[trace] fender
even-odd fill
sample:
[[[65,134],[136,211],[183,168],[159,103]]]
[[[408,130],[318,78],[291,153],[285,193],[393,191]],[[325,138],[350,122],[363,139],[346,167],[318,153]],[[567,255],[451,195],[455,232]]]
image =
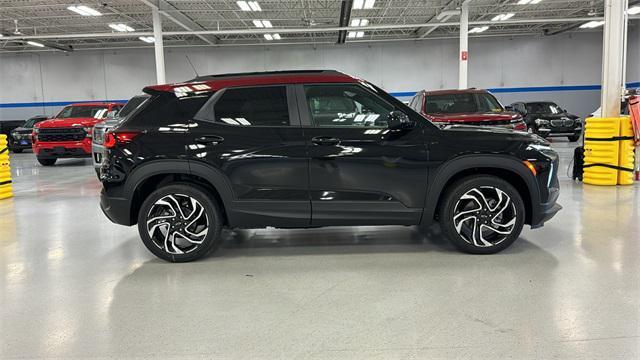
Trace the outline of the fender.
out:
[[[524,166],[520,160],[506,155],[490,154],[474,154],[457,157],[448,161],[441,165],[429,179],[424,211],[421,221],[421,226],[427,226],[434,222],[434,216],[437,210],[438,201],[448,181],[462,171],[474,168],[491,168],[505,170],[509,171],[519,176],[524,182],[528,189],[531,202],[531,217],[535,219],[539,210],[536,204],[540,204],[540,192],[536,181],[528,169]]]

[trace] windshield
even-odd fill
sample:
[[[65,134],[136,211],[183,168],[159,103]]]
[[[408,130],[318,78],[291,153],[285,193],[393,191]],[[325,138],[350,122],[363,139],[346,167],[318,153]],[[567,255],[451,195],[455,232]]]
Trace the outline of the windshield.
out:
[[[559,106],[554,103],[546,102],[542,102],[540,103],[530,103],[526,104],[526,108],[528,113],[547,114],[559,114],[564,112]]]
[[[124,118],[131,113],[150,97],[149,95],[142,95],[140,96],[136,96],[130,99],[122,109],[118,112],[117,117],[120,118]]]
[[[502,112],[504,110],[500,103],[491,94],[485,93],[454,93],[456,94],[427,95],[425,105],[426,113],[433,114],[468,113]]]
[[[107,111],[108,107],[106,105],[94,106],[67,106],[55,117],[59,119],[74,118],[92,118],[90,117],[99,118],[103,118]]]
[[[33,128],[35,124],[44,120],[46,120],[46,118],[40,117],[35,117],[27,120],[23,126],[25,128]]]

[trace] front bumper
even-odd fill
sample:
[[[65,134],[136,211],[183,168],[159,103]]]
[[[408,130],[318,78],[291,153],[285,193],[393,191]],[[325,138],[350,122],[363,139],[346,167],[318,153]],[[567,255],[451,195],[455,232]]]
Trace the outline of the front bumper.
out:
[[[551,137],[572,136],[579,136],[582,132],[582,128],[561,128],[545,127],[541,127],[537,129],[537,133],[545,137]]]
[[[82,158],[91,156],[91,139],[86,137],[83,141],[78,141],[43,142],[37,140],[32,146],[33,150],[36,155],[40,157],[63,158],[68,158],[75,157]]]
[[[32,147],[32,143],[30,138],[24,138],[18,139],[10,138],[8,142],[8,147],[11,149],[29,149]]]
[[[106,155],[106,149],[104,146],[94,143],[92,145],[92,157],[94,168],[97,170],[99,170],[103,163]]]

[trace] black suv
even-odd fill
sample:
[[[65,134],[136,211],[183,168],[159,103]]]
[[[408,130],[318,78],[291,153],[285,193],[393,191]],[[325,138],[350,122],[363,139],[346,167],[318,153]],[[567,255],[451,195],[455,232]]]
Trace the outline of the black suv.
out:
[[[10,135],[8,138],[8,147],[12,152],[17,153],[21,153],[25,149],[31,149],[32,145],[32,134],[34,125],[38,123],[48,119],[47,115],[39,115],[30,118],[24,122],[21,126],[17,127],[11,131]]]
[[[517,102],[510,105],[511,108],[521,114],[530,132],[537,134],[543,137],[566,137],[572,142],[578,141],[582,132],[582,122],[578,116],[569,113],[553,102],[547,101],[542,102]]]
[[[137,223],[142,240],[148,249],[162,259],[177,262],[195,260],[213,251],[221,244],[221,228],[257,228],[271,226],[279,228],[302,228],[343,225],[419,225],[423,228],[436,220],[440,222],[443,233],[461,250],[472,253],[494,253],[506,248],[518,238],[524,224],[539,227],[558,211],[557,155],[542,138],[522,132],[455,125],[441,130],[404,104],[372,84],[335,71],[292,71],[205,76],[180,84],[151,86],[142,90],[152,97],[105,134],[106,158],[100,170],[102,184],[101,208],[114,223],[131,226]]]

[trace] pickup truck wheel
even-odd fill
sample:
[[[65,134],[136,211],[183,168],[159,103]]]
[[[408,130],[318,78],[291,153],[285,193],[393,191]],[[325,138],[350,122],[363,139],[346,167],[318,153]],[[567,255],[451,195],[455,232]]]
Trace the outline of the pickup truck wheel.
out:
[[[220,234],[222,227],[222,218],[219,206],[214,199],[205,189],[191,184],[181,183],[166,186],[159,189],[150,194],[144,201],[138,215],[138,229],[144,244],[153,254],[162,259],[172,262],[186,262],[196,260],[216,250],[222,242]]]
[[[46,166],[52,166],[56,163],[57,159],[55,158],[45,158],[37,157],[37,160],[41,165]]]
[[[448,188],[440,209],[440,221],[443,234],[461,251],[477,254],[489,254],[496,253],[510,246],[519,236],[523,228],[525,212],[523,200],[517,190],[509,183],[495,176],[479,176],[462,179]]]

